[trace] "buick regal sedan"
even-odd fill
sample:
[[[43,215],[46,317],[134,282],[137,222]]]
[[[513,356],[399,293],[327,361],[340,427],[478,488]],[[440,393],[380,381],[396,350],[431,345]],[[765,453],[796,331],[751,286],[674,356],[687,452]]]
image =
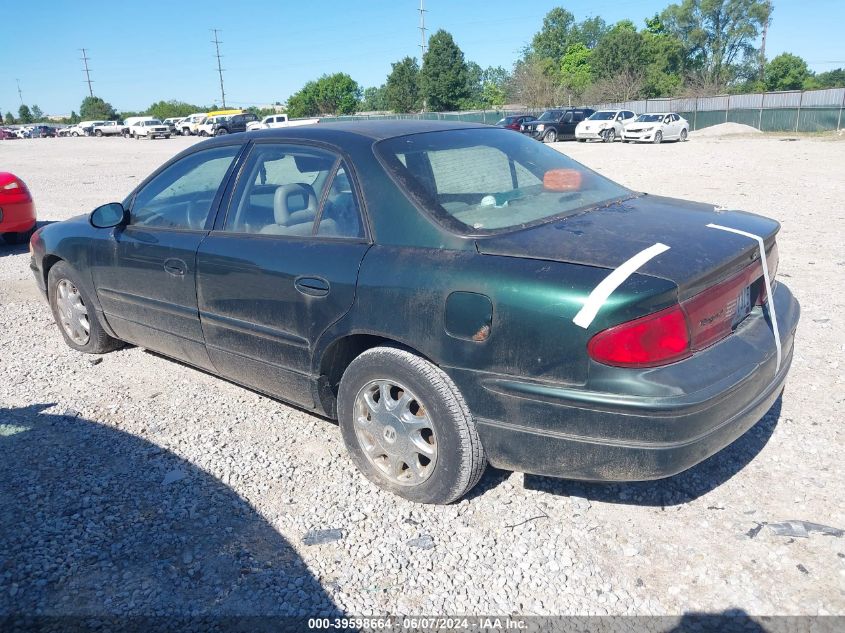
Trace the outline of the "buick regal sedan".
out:
[[[31,239],[32,269],[68,345],[81,352],[104,353],[128,341],[338,421],[351,458],[369,480],[417,503],[449,503],[476,485],[486,465],[558,477],[598,481],[655,479],[681,472],[727,446],[757,422],[779,397],[790,365],[800,308],[786,286],[776,282],[778,222],[759,216],[630,191],[526,136],[488,126],[422,121],[325,124],[227,135],[192,146],[149,176],[123,201],[98,207],[90,215],[43,227]]]

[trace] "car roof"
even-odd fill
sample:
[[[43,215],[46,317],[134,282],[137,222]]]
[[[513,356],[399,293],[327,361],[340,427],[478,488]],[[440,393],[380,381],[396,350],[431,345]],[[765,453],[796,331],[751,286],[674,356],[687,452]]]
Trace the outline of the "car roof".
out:
[[[369,139],[374,141],[414,134],[440,131],[470,129],[496,129],[490,125],[454,121],[418,120],[364,120],[360,121],[323,122],[307,125],[273,129],[259,130],[247,132],[250,138],[280,138],[293,139],[297,138],[319,140],[331,143],[354,137]]]

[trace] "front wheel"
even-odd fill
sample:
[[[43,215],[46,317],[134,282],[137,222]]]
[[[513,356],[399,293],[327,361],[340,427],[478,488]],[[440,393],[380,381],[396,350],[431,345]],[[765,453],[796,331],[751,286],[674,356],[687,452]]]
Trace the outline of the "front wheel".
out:
[[[103,135],[102,131],[100,130],[96,130],[95,132],[95,136],[98,137],[102,137]]]
[[[550,130],[543,136],[543,141],[547,143],[552,143],[556,142],[557,138],[557,132],[554,130]]]
[[[607,130],[603,136],[603,141],[606,143],[613,143],[616,138],[616,134],[615,129],[611,128],[611,129]]]
[[[99,354],[114,350],[122,346],[122,342],[108,335],[103,328],[98,318],[92,302],[83,289],[76,271],[63,260],[53,265],[48,274],[48,299],[54,318],[65,341],[72,348],[80,352]]]
[[[390,347],[377,347],[363,353],[352,361],[341,379],[338,396],[338,416],[344,442],[355,465],[371,481],[382,488],[414,502],[434,504],[448,504],[462,497],[478,482],[486,466],[486,457],[470,412],[459,390],[446,373],[435,365],[406,350]]]
[[[663,139],[663,136],[661,131],[657,131],[654,136],[653,143],[656,144],[661,144]]]

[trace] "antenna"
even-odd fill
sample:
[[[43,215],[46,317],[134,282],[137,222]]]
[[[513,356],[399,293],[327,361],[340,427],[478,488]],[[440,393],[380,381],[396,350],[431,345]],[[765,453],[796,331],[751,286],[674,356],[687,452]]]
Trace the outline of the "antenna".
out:
[[[20,98],[21,105],[23,105],[22,92],[20,86],[20,80],[18,79],[16,79],[17,85],[17,89],[19,96],[19,100]]]
[[[84,71],[86,75],[86,81],[88,85],[89,91],[89,96],[93,97],[92,82],[90,78],[90,71],[88,66],[88,62],[90,58],[87,56],[87,52],[85,48],[78,49],[82,52],[82,57],[80,58],[84,64]]]
[[[219,49],[219,45],[223,42],[218,39],[219,29],[211,29],[214,35],[214,39],[212,41],[215,45],[217,61],[217,67],[219,75],[222,104],[223,109],[226,109],[226,103],[223,79],[223,70],[221,64],[221,57]]]
[[[420,0],[420,6],[419,10],[420,18],[420,24],[419,28],[421,35],[421,41],[420,45],[421,51],[421,64],[427,48],[426,43],[425,31],[426,33],[425,20],[425,16],[426,10],[424,7],[424,0]]]

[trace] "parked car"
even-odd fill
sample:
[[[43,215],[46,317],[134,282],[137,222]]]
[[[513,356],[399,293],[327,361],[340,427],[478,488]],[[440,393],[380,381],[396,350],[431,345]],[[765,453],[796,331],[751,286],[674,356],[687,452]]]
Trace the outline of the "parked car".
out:
[[[93,132],[94,126],[104,123],[106,121],[82,121],[71,127],[68,133],[69,135],[74,137],[85,136],[90,136]]]
[[[611,143],[622,138],[625,125],[633,120],[636,116],[631,110],[601,110],[594,113],[576,126],[575,137],[580,143],[589,140],[600,140]]]
[[[15,129],[15,133],[17,137],[23,139],[27,139],[32,137],[32,133],[33,127],[31,126],[25,126],[23,127],[19,127]]]
[[[57,134],[55,128],[50,126],[38,124],[33,127],[31,133],[31,138],[46,138],[50,137],[55,138]]]
[[[153,141],[156,137],[169,139],[171,135],[169,127],[164,125],[160,120],[153,118],[144,118],[144,119],[132,122],[126,129],[128,135],[137,140],[143,137]]]
[[[120,202],[103,205],[89,215],[45,226],[33,235],[31,268],[68,346],[81,352],[104,353],[128,341],[337,420],[353,462],[377,485],[418,503],[449,503],[477,484],[488,462],[499,468],[591,481],[656,479],[680,472],[722,449],[752,427],[780,396],[791,362],[800,307],[784,283],[776,282],[778,222],[760,216],[634,192],[521,135],[489,126],[443,121],[372,121],[325,124],[218,137],[194,145],[164,164]]]
[[[260,121],[247,122],[247,131],[255,129],[271,129],[287,127],[291,127],[314,124],[320,122],[319,118],[298,119],[290,120],[287,114],[276,114],[266,116]]]
[[[525,114],[518,114],[514,115],[509,115],[499,120],[496,124],[496,126],[517,131],[520,131],[520,126],[528,122],[536,120],[536,116]]]
[[[179,129],[177,124],[182,121],[184,117],[171,117],[163,120],[162,123],[170,128],[171,134],[180,134],[181,130]]]
[[[204,137],[213,136],[215,125],[221,123],[232,115],[215,115],[213,116],[208,116],[201,120],[196,126],[196,135]]]
[[[545,110],[538,119],[520,125],[520,131],[536,139],[546,142],[554,142],[560,140],[574,139],[576,125],[593,114],[595,110],[588,108],[566,109],[565,108]]]
[[[97,137],[110,136],[116,136],[125,135],[128,129],[126,126],[116,121],[105,121],[97,124],[92,127],[92,134]]]
[[[181,134],[185,136],[189,136],[197,133],[196,126],[206,118],[207,114],[205,113],[196,113],[184,118],[178,123],[178,128]]]
[[[648,113],[639,115],[635,120],[626,126],[623,136],[623,142],[647,142],[658,144],[665,140],[687,141],[690,126],[688,121],[676,113]]]
[[[254,113],[248,112],[240,114],[236,114],[228,117],[224,117],[214,122],[210,130],[210,134],[216,136],[233,133],[241,132],[245,132],[249,123],[258,122],[258,118]]]
[[[64,126],[66,127],[61,127],[57,129],[57,136],[60,137],[66,137],[72,135],[70,134],[71,130],[71,126]]]
[[[0,140],[9,140],[18,138],[14,131],[9,128],[0,128]]]
[[[36,227],[36,214],[34,202],[30,192],[24,182],[12,173],[0,172],[0,234],[5,242],[12,244],[22,243],[28,241]]]

